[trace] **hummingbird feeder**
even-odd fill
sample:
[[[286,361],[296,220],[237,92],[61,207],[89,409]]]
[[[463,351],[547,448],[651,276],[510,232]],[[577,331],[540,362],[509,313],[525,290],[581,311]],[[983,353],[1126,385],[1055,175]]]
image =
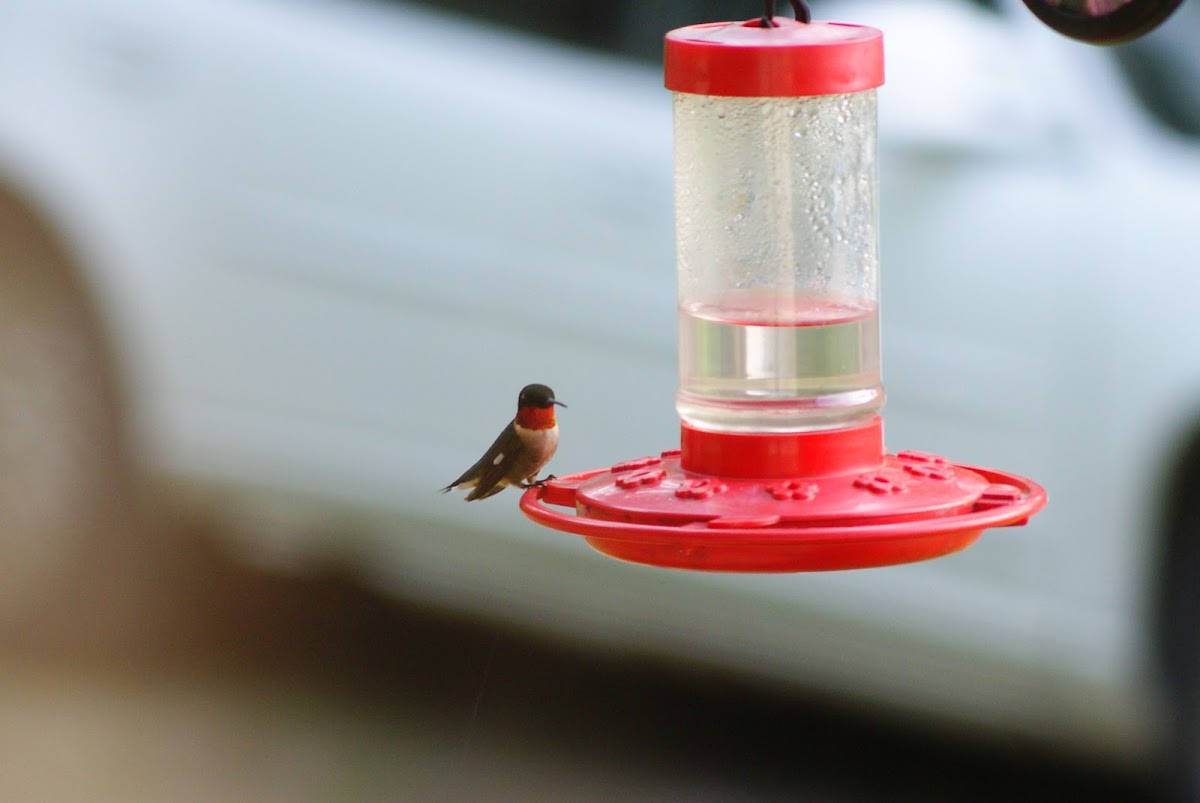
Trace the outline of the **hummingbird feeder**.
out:
[[[692,25],[666,34],[664,83],[673,92],[680,383],[675,406],[682,420],[680,448],[549,481],[524,492],[521,509],[538,524],[583,536],[593,548],[614,558],[658,566],[707,571],[788,572],[872,567],[928,559],[964,549],[987,528],[1023,524],[1046,503],[1044,489],[1028,479],[990,469],[967,467],[921,451],[887,453],[883,445],[877,254],[876,88],[883,84],[882,32],[868,26],[765,17],[748,21]]]

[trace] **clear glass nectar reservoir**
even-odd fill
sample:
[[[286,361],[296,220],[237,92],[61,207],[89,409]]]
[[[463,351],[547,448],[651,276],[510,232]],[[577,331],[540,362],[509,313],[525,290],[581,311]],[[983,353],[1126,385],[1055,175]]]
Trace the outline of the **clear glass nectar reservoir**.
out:
[[[686,424],[707,430],[773,432],[802,431],[858,425],[870,421],[883,405],[879,357],[876,132],[876,87],[882,80],[882,48],[878,32],[868,28],[780,20],[780,28],[763,28],[755,22],[685,28],[668,35],[667,84],[674,94],[675,170],[680,376],[677,410]],[[724,67],[744,73],[749,65],[751,78],[724,84],[711,78]],[[869,62],[859,78],[846,79],[845,62],[856,55]],[[688,79],[688,58],[702,58],[705,82],[698,85]],[[721,58],[754,59],[757,50],[760,64],[721,64]],[[672,75],[672,37],[676,38],[675,79]]]

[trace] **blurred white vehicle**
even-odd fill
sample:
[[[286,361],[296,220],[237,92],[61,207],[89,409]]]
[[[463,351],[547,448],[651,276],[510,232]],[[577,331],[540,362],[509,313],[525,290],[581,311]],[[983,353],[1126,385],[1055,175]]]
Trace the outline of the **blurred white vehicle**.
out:
[[[670,101],[653,63],[593,53],[404,3],[325,0],[175,0],[168,10],[152,0],[0,0],[0,599],[9,618],[35,607],[72,563],[106,548],[97,542],[127,482],[147,480],[234,523],[249,553],[283,562],[327,555],[352,562],[389,591],[531,624],[559,635],[727,667],[754,676],[1141,761],[1170,746],[1195,749],[1200,722],[1200,278],[1200,146],[1165,129],[1139,103],[1126,72],[1158,52],[1094,50],[1054,36],[1015,2],[998,11],[949,0],[815,6],[817,14],[877,25],[887,34],[889,82],[881,92],[883,331],[888,443],[1027,474],[1047,486],[1052,502],[1029,527],[992,531],[966,552],[924,564],[825,575],[721,576],[653,570],[602,559],[573,536],[539,529],[520,516],[513,491],[479,505],[434,492],[473,461],[510,416],[523,383],[547,382],[570,407],[559,414],[563,443],[550,469],[562,475],[673,447],[677,442]],[[1200,37],[1191,3],[1161,33]],[[631,3],[625,32],[644,33],[654,14]]]

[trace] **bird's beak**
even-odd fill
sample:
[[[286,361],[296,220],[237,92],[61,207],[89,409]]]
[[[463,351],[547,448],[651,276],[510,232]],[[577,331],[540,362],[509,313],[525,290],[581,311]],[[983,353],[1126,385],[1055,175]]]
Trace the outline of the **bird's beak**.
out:
[[[560,401],[556,400],[551,400],[551,404],[560,406],[564,408],[568,408],[566,404]]]

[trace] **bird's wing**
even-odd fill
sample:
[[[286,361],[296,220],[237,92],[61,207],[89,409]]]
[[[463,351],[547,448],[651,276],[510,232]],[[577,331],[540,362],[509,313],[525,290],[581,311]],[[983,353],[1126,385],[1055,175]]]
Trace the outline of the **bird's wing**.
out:
[[[474,479],[472,485],[473,490],[467,497],[467,501],[485,498],[502,490],[503,486],[497,487],[498,483],[505,478],[507,470],[511,465],[513,451],[520,447],[520,439],[511,421],[480,459],[444,490],[449,490]]]

